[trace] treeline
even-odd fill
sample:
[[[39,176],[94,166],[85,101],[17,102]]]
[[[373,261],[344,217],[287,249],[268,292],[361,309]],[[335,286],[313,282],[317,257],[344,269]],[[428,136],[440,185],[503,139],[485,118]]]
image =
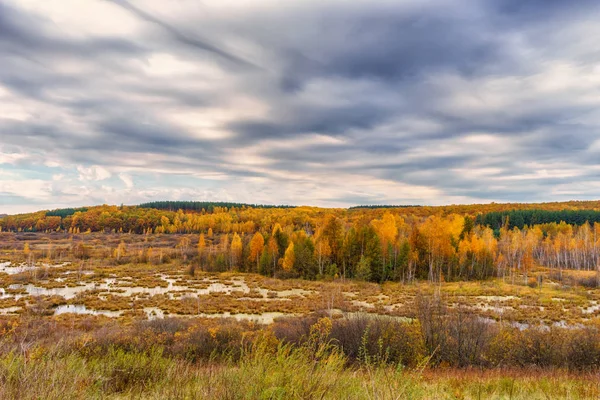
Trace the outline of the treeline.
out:
[[[525,226],[531,226],[539,224],[556,223],[564,222],[571,225],[582,225],[586,223],[593,223],[600,222],[600,211],[592,210],[567,210],[553,211],[538,209],[532,210],[515,210],[500,212],[492,212],[478,215],[475,220],[476,224],[487,226],[497,230],[506,225],[511,229],[515,227],[521,229]]]
[[[177,211],[177,210],[190,211],[204,211],[212,213],[216,208],[220,209],[241,208],[291,208],[294,206],[282,205],[265,205],[229,202],[216,202],[194,201],[156,201],[154,202],[142,203],[137,207],[144,208],[150,208],[162,210]]]
[[[436,213],[428,216],[415,215],[411,209],[326,209],[310,207],[280,208],[214,207],[212,212],[172,211],[126,206],[98,206],[63,217],[47,216],[46,212],[9,216],[0,220],[0,229],[11,231],[60,231],[78,234],[89,232],[153,234],[183,234],[176,253],[198,268],[217,271],[236,270],[261,273],[268,276],[295,277],[314,279],[339,276],[377,282],[389,280],[410,282],[415,279],[447,280],[483,279],[494,276],[527,278],[531,268],[540,265],[561,270],[565,268],[593,270],[600,264],[600,223],[569,224],[563,221],[510,228],[506,223],[495,232],[491,227],[479,224],[470,215]]]
[[[359,205],[357,206],[349,207],[350,210],[357,209],[374,209],[381,208],[379,209],[392,208],[405,208],[416,207],[420,207],[420,205]]]
[[[51,210],[46,212],[46,216],[48,217],[52,217],[52,216],[64,218],[71,215],[75,214],[75,212],[84,212],[88,210],[89,209],[85,207],[82,207],[78,208],[67,208]]]
[[[176,240],[170,241],[172,248],[152,248],[152,241],[138,241],[143,245],[130,248],[124,243],[114,247],[105,257],[112,257],[116,263],[162,263],[174,258],[180,258],[194,270],[255,272],[268,276],[314,279],[344,277],[376,282],[391,280],[405,282],[421,279],[440,281],[484,279],[496,276],[512,279],[523,276],[525,283],[537,285],[528,279],[529,271],[539,264],[556,269],[559,274],[562,269],[594,270],[600,262],[600,224],[575,226],[564,223],[550,223],[522,229],[503,227],[496,236],[491,228],[474,225],[472,219],[454,214],[448,217],[431,216],[424,219],[392,214],[389,210],[377,218],[341,218],[345,215],[340,211],[338,215],[317,209],[296,210],[296,215],[279,209],[280,217],[269,219],[275,211],[249,209],[212,214],[173,213],[169,216],[159,214],[161,225],[146,230],[146,235],[181,233]],[[90,217],[89,212],[85,216],[76,213],[70,223],[80,224]],[[74,257],[89,257],[84,248],[75,246],[73,252]],[[68,228],[74,234],[80,232],[79,226]]]

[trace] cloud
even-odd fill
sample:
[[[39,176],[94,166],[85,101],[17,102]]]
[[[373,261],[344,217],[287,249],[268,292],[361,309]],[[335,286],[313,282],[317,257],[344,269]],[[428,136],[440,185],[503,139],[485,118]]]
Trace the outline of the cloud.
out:
[[[242,66],[247,67],[256,67],[255,65],[214,45],[202,40],[190,36],[185,34],[172,25],[154,16],[135,6],[126,0],[106,0],[118,5],[131,12],[142,19],[158,26],[170,35],[176,40],[191,47],[204,51],[209,52]]]
[[[118,176],[123,182],[125,184],[126,188],[130,189],[133,188],[134,184],[132,179],[131,176],[128,175],[124,173],[120,173]]]
[[[490,201],[540,201],[600,197],[598,154],[600,139],[600,56],[596,42],[600,5],[590,1],[476,1],[465,4],[447,0],[362,2],[291,0],[284,4],[270,0],[228,3],[213,0],[170,3],[161,1],[83,0],[50,6],[41,0],[10,0],[0,4],[0,169],[9,170],[12,183],[4,183],[0,211],[42,207],[104,203],[131,203],[168,198],[346,206],[357,203],[432,204]],[[15,182],[20,178],[34,187],[27,195],[19,195]]]
[[[79,180],[84,181],[101,181],[110,178],[112,175],[108,170],[100,166],[92,166],[88,168],[82,166],[78,166],[77,170],[79,173]]]

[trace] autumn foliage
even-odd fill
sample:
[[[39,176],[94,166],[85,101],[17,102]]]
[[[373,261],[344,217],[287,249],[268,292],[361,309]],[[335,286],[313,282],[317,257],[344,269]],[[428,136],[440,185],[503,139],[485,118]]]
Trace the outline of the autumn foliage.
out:
[[[557,269],[574,269],[595,270],[600,263],[600,223],[595,220],[599,202],[570,202],[537,204],[494,204],[461,206],[331,209],[309,207],[267,208],[246,206],[228,207],[212,206],[208,209],[173,210],[130,206],[102,206],[41,212],[9,216],[0,219],[0,227],[3,231],[24,232],[62,232],[74,235],[92,232],[157,235],[182,235],[176,247],[177,255],[205,270],[216,271],[239,270],[271,276],[291,276],[311,279],[331,277],[356,278],[379,282],[390,280],[407,282],[416,279],[427,279],[433,282],[485,278],[497,276],[513,279],[517,276],[528,276],[529,271],[539,265]],[[127,248],[118,245],[113,255],[118,261],[127,255]],[[546,221],[531,225],[523,225],[523,221]],[[570,222],[551,220],[564,216]],[[150,259],[158,258],[151,250]]]

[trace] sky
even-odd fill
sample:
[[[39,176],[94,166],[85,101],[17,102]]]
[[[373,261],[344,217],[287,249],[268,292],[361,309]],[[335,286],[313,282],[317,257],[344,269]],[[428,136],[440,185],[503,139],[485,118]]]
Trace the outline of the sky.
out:
[[[343,207],[362,204],[439,204],[554,201],[600,198],[600,2],[548,0],[318,0],[0,0],[0,214],[99,204],[134,204],[156,200],[194,200]]]

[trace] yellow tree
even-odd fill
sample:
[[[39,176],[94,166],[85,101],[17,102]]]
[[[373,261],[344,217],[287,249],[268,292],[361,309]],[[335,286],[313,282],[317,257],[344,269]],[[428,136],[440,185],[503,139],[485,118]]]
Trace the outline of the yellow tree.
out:
[[[230,257],[228,257],[229,243],[229,238],[228,234],[222,234],[221,237],[220,245],[222,254],[225,256],[225,260],[226,260]]]
[[[494,235],[493,229],[487,227],[483,229],[481,235],[481,239],[483,243],[483,247],[481,251],[484,253],[481,257],[481,261],[483,265],[484,270],[488,271],[488,268],[492,270],[492,273],[494,273],[494,261],[497,257],[498,251],[498,242]]]
[[[527,284],[529,270],[534,266],[534,255],[540,241],[543,236],[543,232],[538,227],[526,229],[526,232],[522,232],[522,241],[521,245],[522,249],[522,269],[524,273],[525,284]]]
[[[273,270],[274,272],[277,265],[279,252],[278,244],[274,236],[271,236],[268,241],[267,246],[268,253],[270,258],[271,258],[273,265]]]
[[[120,243],[114,251],[114,257],[119,261],[121,257],[125,256],[127,251],[126,246],[126,245],[122,240]]]
[[[206,246],[205,238],[203,233],[201,233],[199,237],[198,244],[197,243],[198,254],[200,258],[201,260]]]
[[[426,251],[429,270],[428,275],[429,280],[433,281],[437,279],[441,280],[441,274],[442,268],[446,263],[450,270],[450,265],[449,261],[454,253],[454,249],[452,245],[452,237],[458,230],[454,219],[449,220],[436,215],[432,215],[421,225],[420,230],[426,241]]]
[[[236,231],[233,236],[231,244],[231,266],[237,266],[237,264],[241,258],[243,249],[243,246],[241,238]]]
[[[592,239],[591,237],[592,245],[592,263],[600,275],[600,260],[599,253],[598,249],[600,249],[600,223],[595,222],[593,226],[592,233]]]
[[[149,247],[147,250],[146,257],[149,263],[152,263],[153,261],[154,256],[154,252],[152,247]]]
[[[472,249],[471,245],[472,245],[471,239],[472,233],[469,237],[465,237],[460,241],[458,250],[459,264],[460,268],[459,273],[462,277],[464,267],[468,265],[470,258],[472,263],[474,260],[472,253]]]
[[[396,221],[393,215],[388,211],[386,211],[382,218],[371,221],[371,224],[377,233],[378,237],[379,237],[382,249],[381,256],[382,254],[382,263],[383,271],[382,276],[385,280],[385,274],[386,266],[389,262],[389,254],[389,246],[390,244],[394,245],[398,234],[398,230],[396,225]]]
[[[293,268],[295,262],[295,258],[294,245],[291,241],[285,252],[283,260],[282,267],[285,271],[290,272]]]
[[[27,241],[24,245],[23,253],[26,259],[27,259],[27,263],[28,263],[30,267],[32,264],[32,258],[33,258],[31,250],[28,242]]]
[[[263,250],[264,246],[264,238],[260,232],[256,232],[253,236],[250,243],[250,251],[249,260],[256,261],[256,265],[257,271],[259,266],[260,256]]]
[[[52,257],[53,246],[51,242],[50,241],[47,245],[47,248],[46,255],[48,259],[51,259]]]
[[[321,234],[320,233],[317,237],[315,248],[315,255],[317,259],[320,274],[323,275],[324,271],[324,266],[325,260],[331,256],[332,251],[328,241],[326,237]]]
[[[187,258],[187,253],[188,249],[190,246],[190,239],[185,236],[181,238],[176,246],[180,251],[182,257],[185,261]]]
[[[278,232],[283,231],[281,225],[279,223],[275,223],[275,224],[272,230],[272,236],[275,236]]]
[[[161,224],[162,232],[166,232],[169,230],[170,222],[169,218],[163,215],[162,217],[161,215]]]

